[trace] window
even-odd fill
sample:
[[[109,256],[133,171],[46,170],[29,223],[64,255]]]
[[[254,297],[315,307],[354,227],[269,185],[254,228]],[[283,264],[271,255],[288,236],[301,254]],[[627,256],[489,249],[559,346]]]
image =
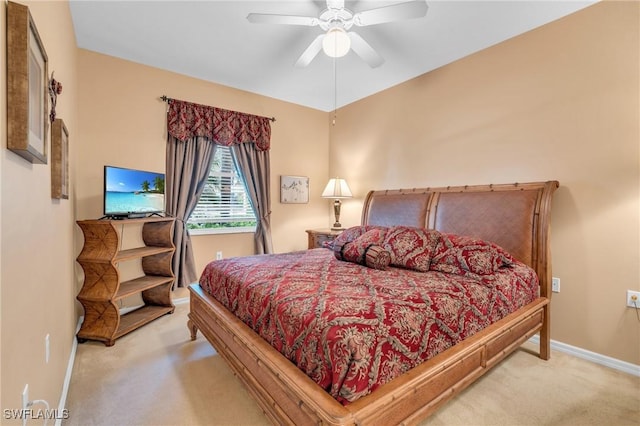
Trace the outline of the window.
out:
[[[191,234],[238,232],[255,232],[256,218],[240,175],[233,162],[231,148],[224,146],[217,146],[204,190],[195,209],[189,217],[187,224]]]

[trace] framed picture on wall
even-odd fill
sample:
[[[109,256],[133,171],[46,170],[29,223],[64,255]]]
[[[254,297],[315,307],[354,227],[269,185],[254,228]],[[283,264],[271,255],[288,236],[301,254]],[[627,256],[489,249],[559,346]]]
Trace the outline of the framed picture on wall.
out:
[[[294,176],[282,175],[280,178],[280,203],[290,204],[307,203],[309,202],[309,178],[302,176]]]
[[[27,6],[9,1],[7,5],[7,116],[7,148],[33,163],[47,164],[48,112],[48,68],[48,58],[32,17]]]
[[[55,119],[52,124],[51,133],[51,196],[55,199],[69,199],[69,170],[68,161],[69,143],[68,139],[69,135],[66,127],[62,119]]]

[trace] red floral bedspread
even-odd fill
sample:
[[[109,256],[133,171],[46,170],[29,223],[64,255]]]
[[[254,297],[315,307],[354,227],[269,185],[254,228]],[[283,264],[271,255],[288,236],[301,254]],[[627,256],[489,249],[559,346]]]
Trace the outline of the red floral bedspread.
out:
[[[538,294],[538,280],[534,270],[518,262],[480,280],[441,272],[419,272],[392,267],[387,270],[377,270],[336,259],[330,250],[322,248],[291,253],[231,258],[212,262],[206,267],[200,280],[201,287],[218,300],[340,402],[347,404],[369,393],[378,387],[534,300]]]

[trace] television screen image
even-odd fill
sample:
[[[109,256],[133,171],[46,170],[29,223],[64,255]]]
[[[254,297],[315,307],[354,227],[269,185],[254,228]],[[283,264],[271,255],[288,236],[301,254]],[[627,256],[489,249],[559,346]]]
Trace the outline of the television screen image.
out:
[[[104,171],[104,215],[113,217],[142,216],[148,214],[165,212],[165,175],[161,173],[110,166],[105,166]]]

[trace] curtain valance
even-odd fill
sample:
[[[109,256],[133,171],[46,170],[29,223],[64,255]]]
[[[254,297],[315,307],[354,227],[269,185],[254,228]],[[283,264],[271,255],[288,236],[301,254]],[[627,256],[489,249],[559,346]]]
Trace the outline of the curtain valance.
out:
[[[259,150],[268,150],[270,146],[270,118],[232,111],[173,99],[168,99],[169,106],[167,116],[168,133],[181,141],[185,141],[196,136],[201,136],[209,138],[219,145],[229,146],[235,143],[254,142]]]

